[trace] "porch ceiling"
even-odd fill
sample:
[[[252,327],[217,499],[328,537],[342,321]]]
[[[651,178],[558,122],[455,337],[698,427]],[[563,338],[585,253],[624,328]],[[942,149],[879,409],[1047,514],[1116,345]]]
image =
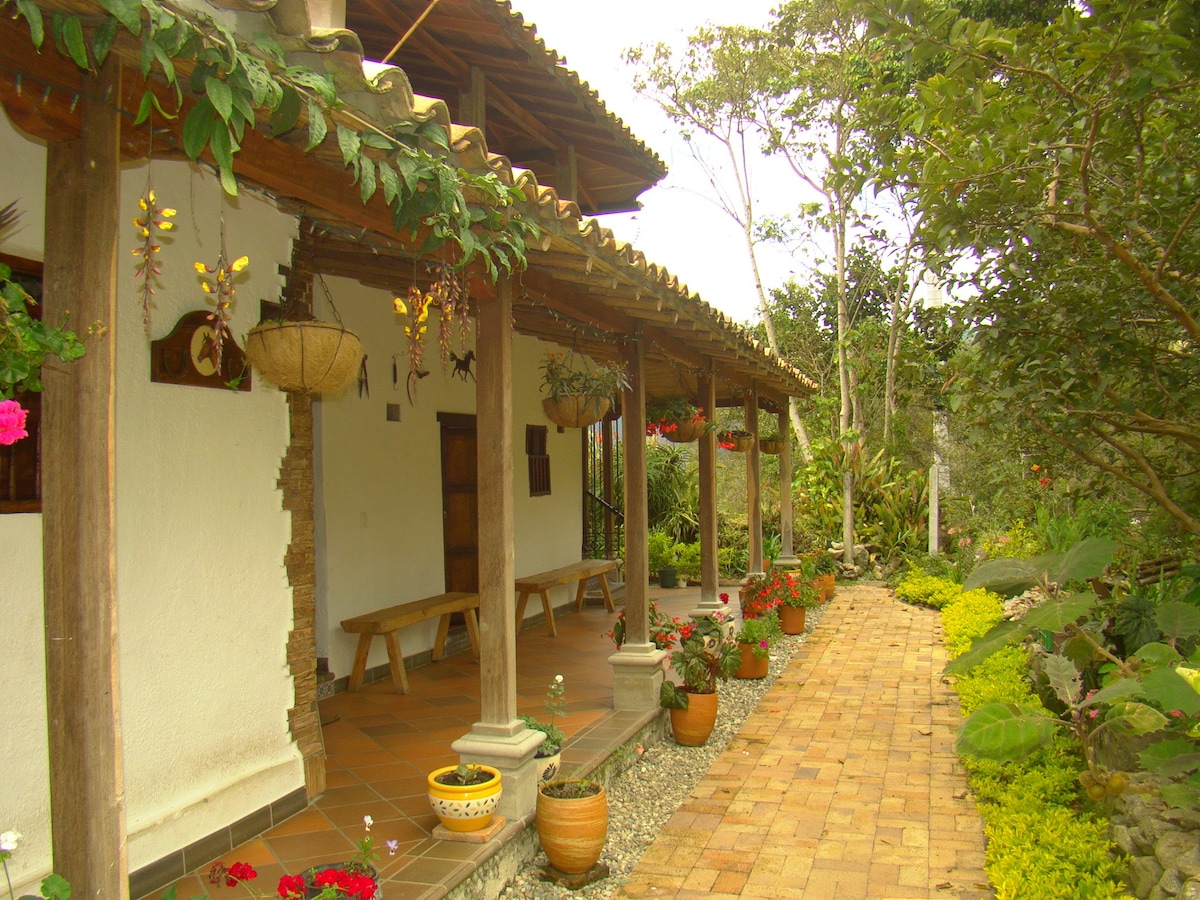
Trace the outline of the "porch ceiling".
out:
[[[629,340],[642,340],[646,351],[646,387],[649,397],[698,396],[697,376],[712,372],[720,405],[737,405],[753,387],[766,410],[782,409],[788,397],[812,394],[815,384],[758,343],[750,333],[688,291],[683,283],[568,201],[507,158],[490,152],[480,129],[454,124],[444,101],[413,93],[404,71],[364,63],[356,35],[340,31],[335,39],[317,34],[279,34],[280,41],[307,64],[322,67],[344,85],[357,77],[363,89],[342,94],[360,116],[384,129],[399,123],[428,122],[445,128],[452,151],[449,163],[475,172],[489,171],[524,195],[517,208],[540,226],[542,241],[528,252],[528,268],[515,277],[514,323],[517,330],[580,351],[598,360],[618,360]],[[281,205],[318,223],[315,260],[318,270],[403,293],[412,281],[414,249],[425,237],[397,234],[392,225],[392,214],[379,193],[364,205],[334,142],[304,153],[307,130],[303,116],[299,128],[272,140],[248,129],[234,164],[239,180],[270,195]],[[0,101],[20,127],[47,140],[69,140],[79,136],[79,69],[52,50],[34,53],[20,24],[7,16],[0,20]],[[183,120],[193,101],[185,96],[183,115],[155,125],[155,156],[181,156]],[[132,70],[124,77],[118,104],[132,119],[145,86]],[[144,159],[148,151],[147,130],[124,127],[121,134],[123,155],[129,159]],[[280,5],[258,3],[247,16],[273,17],[275,27],[294,20],[283,6],[304,0],[280,0]],[[113,50],[134,71],[141,57],[139,43],[122,35]],[[78,12],[97,8],[88,0],[50,0],[56,8]],[[471,290],[476,301],[494,296],[493,289],[482,277],[471,278]],[[490,4],[494,0],[443,0],[443,4]],[[171,105],[170,91],[158,83],[164,105]],[[265,24],[245,26],[249,35],[263,29]],[[225,5],[241,6],[244,0],[223,0]],[[180,65],[181,83],[186,83],[186,67]]]
[[[557,186],[557,162],[565,158],[568,145],[576,149],[576,179],[580,205],[587,214],[637,209],[637,196],[664,177],[667,167],[604,103],[592,88],[536,35],[536,26],[525,21],[508,0],[440,0],[391,61],[406,72],[416,92],[445,99],[456,122],[465,120],[458,97],[466,89],[473,66],[484,73],[487,86],[486,134],[492,146],[502,148],[514,165],[537,169],[546,184]],[[429,0],[347,0],[345,26],[359,35],[367,59],[382,60],[406,31],[430,5]]]

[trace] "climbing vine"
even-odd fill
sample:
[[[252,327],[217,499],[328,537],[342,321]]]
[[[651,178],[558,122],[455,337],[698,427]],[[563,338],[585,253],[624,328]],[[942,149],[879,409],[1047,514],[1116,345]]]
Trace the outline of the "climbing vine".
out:
[[[381,128],[357,115],[340,99],[332,78],[303,66],[289,65],[278,41],[265,33],[241,42],[215,18],[179,7],[168,0],[96,0],[105,12],[87,40],[81,17],[52,12],[49,32],[58,51],[86,70],[104,63],[120,28],[141,40],[141,74],[148,82],[156,68],[174,94],[174,110],[167,109],[148,85],[133,124],[143,125],[154,113],[173,120],[183,108],[184,86],[176,64],[185,61],[192,65],[185,86],[196,101],[182,122],[182,148],[193,161],[207,149],[215,160],[223,189],[233,196],[239,191],[232,165],[248,126],[278,136],[300,127],[303,114],[308,128],[306,151],[312,151],[329,140],[330,122],[344,165],[351,170],[364,204],[380,191],[392,211],[395,230],[416,235],[422,227],[428,230],[422,254],[450,244],[457,247],[460,269],[478,258],[491,278],[523,266],[529,239],[538,235],[537,225],[512,208],[524,195],[491,173],[479,174],[452,167],[436,153],[449,154],[447,132],[435,123],[403,123]],[[12,3],[28,24],[33,45],[40,50],[46,35],[44,12],[31,0],[0,0],[0,10]],[[256,110],[270,115],[266,122],[258,123]]]

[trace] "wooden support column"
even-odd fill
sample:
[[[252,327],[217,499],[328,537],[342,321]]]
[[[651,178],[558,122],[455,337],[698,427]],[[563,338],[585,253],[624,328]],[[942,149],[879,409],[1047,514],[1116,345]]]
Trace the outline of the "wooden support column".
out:
[[[793,479],[791,445],[790,418],[786,409],[777,414],[778,433],[782,442],[780,457],[781,548],[781,553],[778,563],[789,568],[797,566],[799,562],[795,556],[794,547],[794,517],[792,479]]]
[[[602,475],[602,498],[604,502],[603,520],[604,524],[604,541],[605,557],[612,558],[616,556],[616,545],[615,524],[613,511],[614,491],[614,461],[613,446],[614,434],[613,419],[607,416],[602,420],[602,445],[601,449]]]
[[[545,735],[528,730],[517,716],[513,486],[512,337],[512,281],[503,275],[497,285],[496,298],[478,303],[476,418],[478,445],[489,449],[477,455],[477,495],[479,531],[479,615],[481,715],[470,733],[451,744],[463,761],[489,764],[502,771],[504,791],[498,812],[507,817],[525,816],[535,807],[538,772],[532,757]]]
[[[486,128],[486,76],[482,69],[472,66],[469,72],[469,81],[465,89],[460,94],[459,123],[476,126],[483,132]]]
[[[705,431],[699,439],[699,536],[701,547],[701,602],[693,615],[704,615],[723,607],[719,600],[718,528],[717,523],[716,466],[717,439],[715,431]],[[716,384],[711,375],[704,375],[699,378],[699,396],[697,404],[711,421],[716,407]]]
[[[577,157],[574,145],[568,145],[565,154],[558,158],[555,186],[560,199],[573,200],[578,200],[577,171]]]
[[[626,357],[629,387],[624,393],[622,407],[624,456],[626,603],[625,609],[626,641],[618,652],[608,658],[614,669],[614,708],[620,710],[648,710],[657,707],[663,675],[661,661],[667,654],[656,649],[649,636],[648,500],[645,427],[646,417],[644,343],[637,333],[629,346]]]
[[[747,511],[749,535],[749,546],[748,575],[762,573],[763,551],[762,512],[761,507],[761,469],[758,442],[758,399],[756,389],[752,389],[746,400],[744,407],[745,412],[746,430],[753,436],[752,446],[747,454]]]
[[[108,330],[87,340],[85,357],[73,363],[48,362],[44,368],[42,408],[44,593],[51,819],[54,870],[69,880],[77,897],[129,898],[120,717],[114,535],[114,439],[116,254],[121,216],[119,192],[120,118],[113,99],[119,95],[120,69],[115,54],[97,76],[84,74],[81,94],[82,132],[79,139],[47,146],[44,317],[58,323],[69,309],[73,326],[81,330],[97,320]]]

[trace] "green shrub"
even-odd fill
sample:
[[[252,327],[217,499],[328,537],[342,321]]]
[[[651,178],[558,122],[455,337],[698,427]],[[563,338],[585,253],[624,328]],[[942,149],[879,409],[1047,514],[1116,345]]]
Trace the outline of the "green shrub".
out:
[[[685,544],[676,544],[674,548],[676,559],[676,565],[680,574],[684,575],[690,581],[699,581],[701,569],[701,547],[699,542]]]
[[[648,566],[651,573],[655,573],[662,568],[676,565],[675,542],[673,538],[665,532],[657,529],[651,529],[648,536]]]
[[[923,570],[914,566],[895,588],[896,596],[908,602],[930,606],[936,609],[940,609],[960,594],[962,590],[960,585],[949,579],[925,574]]]
[[[952,580],[955,570],[954,562],[943,556],[935,556],[925,552],[916,552],[905,556],[900,567],[896,571],[889,580],[889,585],[894,589],[912,573],[923,574],[945,579]]]
[[[1038,703],[1027,674],[1027,655],[1023,648],[1010,646],[993,653],[956,682],[955,689],[958,694],[963,715],[968,716],[986,704],[996,702],[1010,703],[1025,706]]]
[[[960,593],[946,602],[940,611],[948,654],[952,660],[969,650],[974,640],[984,635],[1003,618],[1003,601],[999,596],[980,588]]]
[[[718,564],[720,575],[728,577],[738,577],[745,574],[747,567],[747,552],[745,548],[721,546],[718,551]]]
[[[1046,549],[1033,530],[1022,521],[1018,521],[1005,532],[987,535],[980,542],[980,549],[987,558],[1011,558],[1028,559],[1038,555]]]

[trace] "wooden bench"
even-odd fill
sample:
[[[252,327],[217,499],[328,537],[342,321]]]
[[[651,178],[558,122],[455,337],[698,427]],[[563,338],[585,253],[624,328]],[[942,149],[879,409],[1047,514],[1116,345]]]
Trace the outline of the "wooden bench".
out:
[[[585,559],[552,570],[517,579],[514,587],[519,594],[516,613],[517,628],[521,626],[529,596],[535,593],[540,595],[549,635],[556,636],[556,628],[548,589],[557,586],[578,583],[575,601],[576,611],[582,608],[586,583],[589,578],[598,576],[607,610],[613,613],[615,609],[605,573],[613,571],[622,563],[620,559]]]
[[[392,680],[397,693],[407,694],[409,689],[398,639],[398,630],[440,615],[440,621],[431,657],[435,661],[442,659],[452,614],[459,612],[464,613],[472,651],[477,661],[479,657],[478,624],[476,614],[479,604],[478,593],[450,592],[342,620],[341,627],[345,632],[359,634],[358,644],[348,686],[348,691],[357,691],[361,688],[373,636],[383,635],[386,643]]]

